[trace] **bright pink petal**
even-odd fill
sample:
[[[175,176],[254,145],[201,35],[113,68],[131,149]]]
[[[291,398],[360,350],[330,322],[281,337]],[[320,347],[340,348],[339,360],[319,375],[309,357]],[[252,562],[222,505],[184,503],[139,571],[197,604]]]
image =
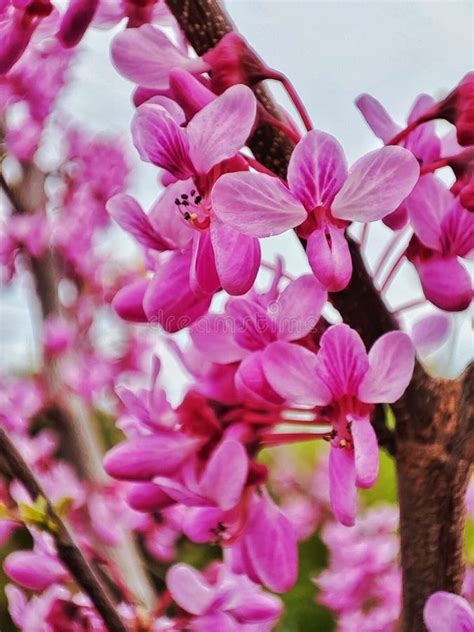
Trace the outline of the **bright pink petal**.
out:
[[[291,156],[288,168],[288,182],[290,190],[301,202],[308,212],[319,206],[325,206],[329,207],[336,194],[341,188],[347,176],[347,165],[343,150],[339,143],[333,136],[317,130],[313,130],[306,134],[296,146]]]
[[[420,179],[417,185],[406,201],[405,205],[408,211],[410,221],[415,233],[424,245],[439,251],[441,248],[441,221],[454,197],[447,187],[436,177],[428,174]]]
[[[215,258],[210,231],[196,231],[194,235],[193,242],[192,259],[190,271],[190,284],[192,289],[196,292],[213,293],[220,289],[220,281],[217,274]]]
[[[211,499],[223,510],[228,510],[234,507],[240,499],[248,474],[248,460],[246,452],[241,443],[233,440],[224,440],[213,453],[207,464],[200,481],[200,487],[202,494]]]
[[[308,238],[306,251],[311,268],[315,276],[324,288],[332,292],[339,291],[345,288],[349,282],[352,274],[352,262],[347,241],[345,237],[344,230],[336,227],[330,223],[323,227],[316,229]]]
[[[275,342],[267,347],[263,354],[263,368],[265,375],[272,386],[282,397],[291,402],[304,405],[325,405],[331,402],[331,393],[325,383],[316,376],[317,358],[315,354],[301,346],[285,342]]]
[[[134,510],[147,513],[150,513],[161,510],[174,502],[159,486],[153,483],[137,483],[132,485],[131,485],[127,494],[127,502]]]
[[[458,595],[443,591],[438,591],[430,596],[425,605],[424,610],[424,620],[429,632],[474,632],[474,614],[472,609],[467,600]]]
[[[351,431],[354,444],[354,449],[356,480],[356,486],[363,488],[371,488],[377,479],[379,470],[379,460],[378,443],[374,428],[370,422],[369,418],[352,418]]]
[[[278,323],[278,335],[280,339],[289,341],[301,338],[310,332],[319,320],[322,308],[327,299],[327,293],[320,283],[311,275],[305,275],[289,283],[276,301],[270,305],[270,312],[272,316]]]
[[[254,124],[256,112],[256,98],[252,91],[245,85],[236,85],[229,88],[221,95],[207,105],[194,116],[187,127],[190,157],[197,171],[202,174],[207,173],[215,165],[224,160],[235,156],[245,144]]]
[[[282,233],[301,224],[308,217],[305,209],[278,178],[259,173],[241,172],[225,174],[219,178],[212,191],[212,204],[215,213],[220,220],[241,232],[256,237],[267,237]]]
[[[354,453],[342,448],[332,446],[330,450],[329,459],[329,488],[331,504],[334,513],[338,521],[347,526],[354,526],[357,507],[356,490],[356,478]]]
[[[143,302],[145,294],[149,284],[149,279],[144,279],[122,287],[115,295],[112,301],[112,306],[116,313],[123,319],[132,322],[137,322],[141,323],[149,321],[143,307]]]
[[[363,94],[356,99],[356,104],[368,124],[376,136],[381,139],[384,144],[389,142],[401,129],[392,119],[380,102],[370,95]]]
[[[274,404],[275,405],[281,405],[284,400],[280,395],[272,386],[265,375],[262,363],[262,352],[258,351],[253,353],[244,359],[240,364],[235,375],[235,384],[238,392],[243,399],[253,404],[262,405]]]
[[[440,313],[433,314],[423,318],[414,324],[411,333],[412,339],[416,350],[424,354],[430,353],[442,345],[448,337],[451,327],[451,320],[449,316],[445,314]]]
[[[191,338],[194,344],[201,354],[209,360],[218,364],[229,364],[243,359],[249,352],[238,345],[234,339],[234,324],[232,320],[221,314],[207,314],[200,319],[191,327],[190,332]]]
[[[187,120],[191,119],[201,110],[212,101],[218,97],[198,79],[188,72],[177,68],[171,71],[169,76],[170,90],[174,100],[179,103],[185,112]]]
[[[51,556],[41,555],[33,551],[16,551],[7,556],[3,564],[4,571],[12,580],[24,587],[33,590],[43,591],[51,585],[66,578],[68,574],[65,568],[55,557]]]
[[[209,542],[215,540],[215,534],[220,522],[224,520],[226,514],[219,508],[214,506],[202,507],[187,507],[184,515],[182,527],[183,532],[192,542],[201,543]]]
[[[457,198],[450,207],[441,222],[441,246],[444,254],[456,255],[462,257],[470,257],[474,251],[474,213],[463,207]]]
[[[213,504],[210,500],[198,492],[192,489],[176,479],[163,476],[158,476],[153,478],[153,482],[163,490],[163,492],[178,503],[192,507],[198,506],[199,507],[211,505]]]
[[[217,272],[222,288],[232,295],[241,295],[246,293],[253,285],[259,269],[261,258],[260,244],[256,238],[245,235],[237,231],[231,226],[214,219],[211,223],[211,239],[213,247]]]
[[[339,399],[345,395],[357,395],[360,382],[369,368],[368,357],[362,340],[358,333],[345,324],[338,324],[330,327],[321,338],[318,356],[319,363],[317,370],[320,377],[331,390],[335,398]]]
[[[7,73],[11,68],[20,58],[27,47],[38,22],[34,20],[24,22],[22,18],[22,10],[9,19],[0,20],[0,75]]]
[[[226,313],[234,322],[234,339],[239,346],[250,351],[255,351],[263,348],[270,343],[277,339],[277,328],[276,324],[263,307],[255,302],[245,298],[241,299],[232,299],[227,302],[226,309]]]
[[[175,602],[184,610],[194,615],[199,615],[204,613],[209,607],[214,597],[214,590],[199,572],[187,564],[180,563],[175,565],[168,570],[166,577],[166,586]]]
[[[408,335],[402,332],[393,331],[382,336],[373,345],[368,355],[369,367],[359,385],[358,398],[367,403],[393,403],[401,397],[409,383],[413,373],[415,357],[414,347]]]
[[[254,570],[261,582],[275,592],[287,592],[294,584],[297,577],[297,549],[294,528],[286,517],[266,493],[260,499],[253,509],[245,536],[245,548]]]
[[[423,163],[429,163],[439,158],[441,153],[441,142],[439,137],[436,132],[436,125],[435,121],[428,121],[428,122],[417,126],[417,128],[410,133],[405,142],[405,146]],[[407,121],[409,124],[415,121],[433,107],[435,100],[429,95],[421,94],[416,100]]]
[[[207,65],[200,58],[191,59],[175,46],[163,32],[149,24],[136,28],[125,29],[113,38],[111,50],[113,63],[119,72],[128,79],[145,87],[163,89],[169,88],[169,73],[172,68],[183,68],[193,72],[201,72],[207,70]]]
[[[63,45],[68,48],[77,45],[80,41],[85,33],[93,18],[98,5],[98,0],[70,0],[67,8],[62,18],[59,30],[57,36]]]
[[[193,174],[193,167],[189,158],[189,150],[187,138],[184,129],[180,127],[166,109],[160,106],[146,103],[138,108],[132,123],[132,135],[134,144],[143,160],[165,169],[179,180],[186,180]]]
[[[350,169],[348,178],[342,188],[336,196],[332,205],[332,212],[335,217],[341,219],[368,222],[379,220],[396,209],[412,190],[419,178],[419,165],[412,153],[398,146],[388,146],[371,152],[359,159]]]
[[[199,440],[176,433],[161,432],[150,435],[137,437],[120,443],[107,453],[104,462],[105,469],[110,476],[122,480],[130,480],[134,481],[149,480],[156,476],[170,474],[183,464],[197,448]]]
[[[422,262],[416,262],[416,266],[425,296],[431,303],[443,310],[450,311],[462,311],[468,308],[471,302],[473,294],[471,277],[465,267],[454,257],[441,258],[436,257]]]
[[[131,196],[124,194],[119,194],[108,200],[106,206],[107,210],[114,220],[125,230],[135,237],[138,242],[145,247],[161,251],[166,250],[171,248],[171,244],[167,243],[154,229],[150,222],[148,217],[138,203]]]

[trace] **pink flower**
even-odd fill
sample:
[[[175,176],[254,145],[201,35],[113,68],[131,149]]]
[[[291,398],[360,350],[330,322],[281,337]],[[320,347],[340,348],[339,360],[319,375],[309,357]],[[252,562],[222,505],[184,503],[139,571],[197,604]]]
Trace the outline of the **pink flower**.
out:
[[[317,355],[302,347],[285,342],[275,342],[268,346],[263,355],[263,369],[266,377],[274,389],[289,401],[300,404],[327,407],[322,410],[322,416],[327,418],[334,428],[329,461],[329,479],[331,502],[335,515],[345,526],[354,524],[356,509],[356,498],[355,487],[372,487],[378,475],[378,447],[375,432],[370,422],[370,415],[375,403],[392,403],[401,397],[411,378],[414,364],[414,349],[409,337],[401,332],[391,332],[381,337],[367,354],[360,336],[348,326],[342,324],[330,327],[321,338],[319,351]]]
[[[200,573],[187,564],[180,563],[172,567],[167,574],[167,587],[176,603],[190,615],[189,629],[195,632],[235,632],[246,629],[252,625],[258,626],[260,632],[271,631],[282,611],[282,604],[277,597],[265,593],[244,575],[233,574],[224,564],[216,565],[212,572]]]
[[[64,46],[69,48],[77,45],[85,33],[93,18],[99,4],[99,0],[69,0],[68,6],[62,18],[59,30],[57,37]]]
[[[474,613],[467,600],[458,595],[443,591],[438,591],[431,595],[427,601],[424,608],[424,620],[429,632],[474,632]]]
[[[350,221],[371,222],[382,218],[395,209],[414,187],[419,175],[418,163],[411,153],[399,147],[387,147],[374,151],[359,159],[348,172],[343,150],[334,137],[316,130],[308,133],[297,145],[291,157],[288,169],[288,187],[277,178],[265,174],[244,172],[223,175],[213,189],[212,202],[217,218],[241,232],[256,237],[268,237],[299,226],[299,235],[308,238],[307,251],[309,262],[316,277],[329,291],[338,291],[346,286],[351,276],[352,266],[344,231]]]
[[[184,114],[173,101],[166,100],[167,107],[154,103],[146,103],[138,108],[132,127],[134,142],[143,160],[150,162],[166,170],[178,183],[172,185],[173,200],[167,190],[161,201],[161,212],[165,212],[176,221],[186,222],[193,229],[193,257],[190,277],[191,288],[212,294],[221,286],[232,294],[243,294],[252,286],[260,263],[260,247],[257,239],[242,234],[229,225],[218,220],[214,214],[211,202],[211,191],[217,178],[226,171],[246,169],[245,160],[236,156],[245,143],[251,131],[256,116],[256,100],[250,89],[244,86],[234,86],[205,106],[191,120],[185,129],[179,125],[184,121]]]
[[[282,404],[282,399],[271,387],[265,377],[262,367],[263,350],[275,340],[293,341],[302,338],[312,330],[318,321],[327,296],[326,292],[312,275],[304,275],[288,285],[280,294],[270,298],[252,291],[245,297],[228,300],[224,314],[208,314],[195,323],[191,330],[191,336],[195,345],[205,358],[219,364],[227,364],[240,361],[235,377],[237,389],[243,397],[260,404]]]
[[[407,250],[407,255],[417,269],[426,298],[439,308],[449,311],[462,311],[468,307],[472,298],[472,289],[470,276],[465,267],[458,261],[458,257],[469,257],[474,249],[474,217],[435,176],[427,175],[419,183],[406,202],[409,215],[415,234]]]

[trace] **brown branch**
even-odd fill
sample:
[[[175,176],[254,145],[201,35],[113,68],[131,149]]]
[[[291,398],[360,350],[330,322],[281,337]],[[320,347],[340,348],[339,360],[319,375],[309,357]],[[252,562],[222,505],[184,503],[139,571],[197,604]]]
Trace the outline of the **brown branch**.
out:
[[[0,427],[0,453],[8,467],[12,476],[22,483],[34,502],[39,496],[47,500],[47,513],[55,527],[52,533],[59,557],[81,588],[88,596],[102,618],[109,632],[126,632],[126,628],[116,611],[104,587],[95,574],[92,568],[74,541],[67,527],[55,511],[33,473],[20,454],[4,429]]]
[[[473,420],[467,411],[472,411],[472,394],[471,378],[465,380],[464,386],[459,382],[432,379],[417,361],[412,380],[403,398],[393,406],[397,421],[395,434],[387,429],[378,409],[375,424],[380,443],[396,456],[400,498],[403,581],[403,632],[416,632],[425,630],[422,613],[425,600],[433,591],[441,589],[459,592],[463,573],[462,554],[464,492],[473,457]],[[346,290],[331,294],[332,302],[346,322],[359,332],[368,348],[381,335],[397,328],[397,324],[375,287],[365,266],[358,245],[348,238],[354,272]],[[187,38],[199,56],[215,45],[223,35],[235,27],[217,0],[165,0]],[[293,145],[280,131],[265,123],[256,129],[248,144],[258,160],[276,174],[284,177]],[[259,85],[255,90],[257,97],[268,111],[278,117],[278,109],[263,86]]]

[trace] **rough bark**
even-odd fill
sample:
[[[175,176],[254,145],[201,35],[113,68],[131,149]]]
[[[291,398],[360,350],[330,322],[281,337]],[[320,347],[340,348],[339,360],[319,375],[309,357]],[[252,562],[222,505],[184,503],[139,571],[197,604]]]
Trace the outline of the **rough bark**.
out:
[[[389,451],[396,455],[401,517],[401,542],[403,577],[403,599],[402,632],[421,632],[425,630],[422,613],[425,600],[435,590],[460,591],[464,569],[462,557],[464,518],[464,494],[473,460],[473,371],[468,371],[464,381],[433,380],[417,362],[413,378],[404,396],[394,407],[397,420],[395,436],[385,428],[379,414],[376,418],[379,428],[379,438],[383,438]],[[359,332],[368,348],[380,335],[397,328],[397,324],[372,282],[356,243],[349,239],[354,274],[346,290],[331,295],[332,302],[347,323]],[[166,0],[189,42],[199,55],[215,45],[223,35],[235,27],[217,0]],[[281,132],[266,124],[256,130],[249,143],[257,159],[280,176],[284,176],[293,145]],[[256,90],[257,97],[271,113],[278,116],[278,110],[267,91],[260,85]]]

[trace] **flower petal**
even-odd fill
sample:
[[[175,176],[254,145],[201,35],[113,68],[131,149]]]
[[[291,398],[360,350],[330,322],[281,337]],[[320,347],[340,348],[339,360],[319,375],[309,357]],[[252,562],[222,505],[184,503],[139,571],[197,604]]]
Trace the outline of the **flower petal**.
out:
[[[409,194],[412,190],[419,178],[419,165],[412,153],[398,146],[387,146],[369,153],[361,158],[351,167],[347,180],[336,196],[332,205],[332,213],[335,218],[367,222],[375,221],[394,211]]]
[[[448,338],[451,328],[451,319],[447,314],[437,313],[425,317],[421,319],[414,324],[411,332],[411,336],[417,352],[424,354],[429,354],[443,344]]]
[[[4,571],[11,579],[22,586],[31,590],[43,591],[54,583],[61,581],[67,578],[68,572],[58,559],[52,556],[42,555],[32,551],[16,551],[7,556],[3,564]]]
[[[187,564],[179,563],[170,568],[166,575],[166,585],[174,601],[184,610],[194,615],[201,615],[208,609],[214,597],[214,591],[202,574]]]
[[[221,314],[207,314],[194,323],[190,330],[191,339],[198,350],[207,359],[218,364],[228,364],[239,361],[248,355],[248,351],[237,344],[234,339],[234,324],[232,320]]]
[[[453,199],[453,196],[446,186],[436,177],[429,174],[422,177],[415,188],[407,199],[405,205],[408,211],[410,222],[417,236],[425,246],[441,251],[441,221],[446,212],[448,207]]]
[[[368,355],[369,367],[359,385],[358,398],[367,403],[393,403],[401,397],[409,383],[413,373],[415,356],[414,347],[408,335],[402,332],[393,331],[382,336],[373,345]]]
[[[329,457],[329,486],[331,505],[337,520],[346,526],[354,526],[357,507],[356,496],[356,481],[354,453],[348,450],[342,448],[331,446]]]
[[[315,354],[301,346],[285,342],[274,342],[267,347],[263,354],[263,368],[265,375],[272,386],[280,395],[290,402],[305,405],[325,405],[331,402],[331,393],[325,383],[316,376],[317,358]]]
[[[247,478],[248,470],[248,462],[247,453],[240,442],[233,440],[224,440],[213,453],[207,464],[200,481],[201,493],[215,502],[224,511],[231,509],[238,503]]]
[[[450,311],[462,311],[468,308],[471,302],[473,294],[471,277],[465,267],[460,263],[456,257],[434,257],[425,261],[415,263],[425,297],[436,306],[443,310]]]
[[[333,136],[317,130],[313,130],[306,134],[296,146],[291,156],[288,168],[288,182],[290,190],[301,202],[308,212],[319,206],[330,206],[336,194],[341,188],[347,176],[347,165],[343,150],[339,143]]]
[[[352,274],[352,262],[347,241],[344,234],[344,230],[336,227],[329,223],[324,227],[318,228],[312,232],[308,239],[306,251],[311,268],[315,276],[324,288],[332,292],[339,291],[345,288],[349,282]]]
[[[276,301],[270,304],[268,309],[278,325],[278,335],[280,339],[289,341],[298,339],[303,337],[311,331],[319,320],[322,308],[327,299],[327,292],[313,275],[304,275],[289,283]]]
[[[156,233],[170,245],[170,249],[178,249],[183,250],[190,245],[193,237],[194,231],[177,210],[175,200],[183,194],[188,194],[194,187],[191,179],[186,181],[181,181],[168,185],[151,207],[148,216],[149,221]]]
[[[116,293],[112,301],[112,306],[116,313],[123,319],[132,322],[149,322],[143,307],[143,302],[146,291],[150,282],[147,278],[124,286]]]
[[[259,269],[261,258],[260,244],[256,238],[245,235],[235,230],[232,226],[222,223],[216,218],[211,223],[211,239],[213,247],[217,272],[222,288],[232,295],[241,295],[246,293],[253,285]]]
[[[424,620],[429,632],[472,632],[474,629],[474,614],[467,600],[458,595],[443,591],[438,591],[431,595],[425,603],[424,612]]]
[[[263,348],[276,339],[277,331],[277,327],[274,321],[263,307],[257,303],[246,298],[228,300],[226,307],[226,313],[234,322],[234,339],[239,346],[250,351],[255,351]]]
[[[304,208],[279,179],[265,174],[249,172],[228,173],[220,177],[214,186],[212,193],[212,205],[215,213],[221,221],[230,225],[242,233],[256,237],[267,237],[282,233],[301,224],[306,218],[307,214]]]
[[[250,403],[260,405],[266,405],[270,404],[281,405],[284,401],[280,394],[273,389],[264,372],[262,364],[262,351],[257,351],[242,360],[235,375],[235,385],[240,396]]]
[[[356,475],[356,486],[363,488],[369,488],[374,484],[377,479],[379,470],[379,460],[378,443],[374,428],[368,418],[358,418],[352,417],[351,432],[354,444],[355,469]]]
[[[229,88],[221,95],[208,104],[193,117],[187,127],[187,133],[189,141],[189,150],[192,161],[197,171],[202,174],[207,173],[215,165],[224,160],[235,156],[245,144],[253,126],[256,114],[256,99],[254,93],[245,85],[236,85]]]
[[[361,94],[356,100],[356,104],[368,124],[374,133],[384,144],[389,142],[401,129],[392,119],[380,102],[369,94]]]
[[[220,281],[217,274],[215,258],[210,232],[211,231],[196,231],[194,235],[193,242],[192,259],[190,271],[190,284],[192,289],[196,292],[206,293],[211,294],[220,289]]]

